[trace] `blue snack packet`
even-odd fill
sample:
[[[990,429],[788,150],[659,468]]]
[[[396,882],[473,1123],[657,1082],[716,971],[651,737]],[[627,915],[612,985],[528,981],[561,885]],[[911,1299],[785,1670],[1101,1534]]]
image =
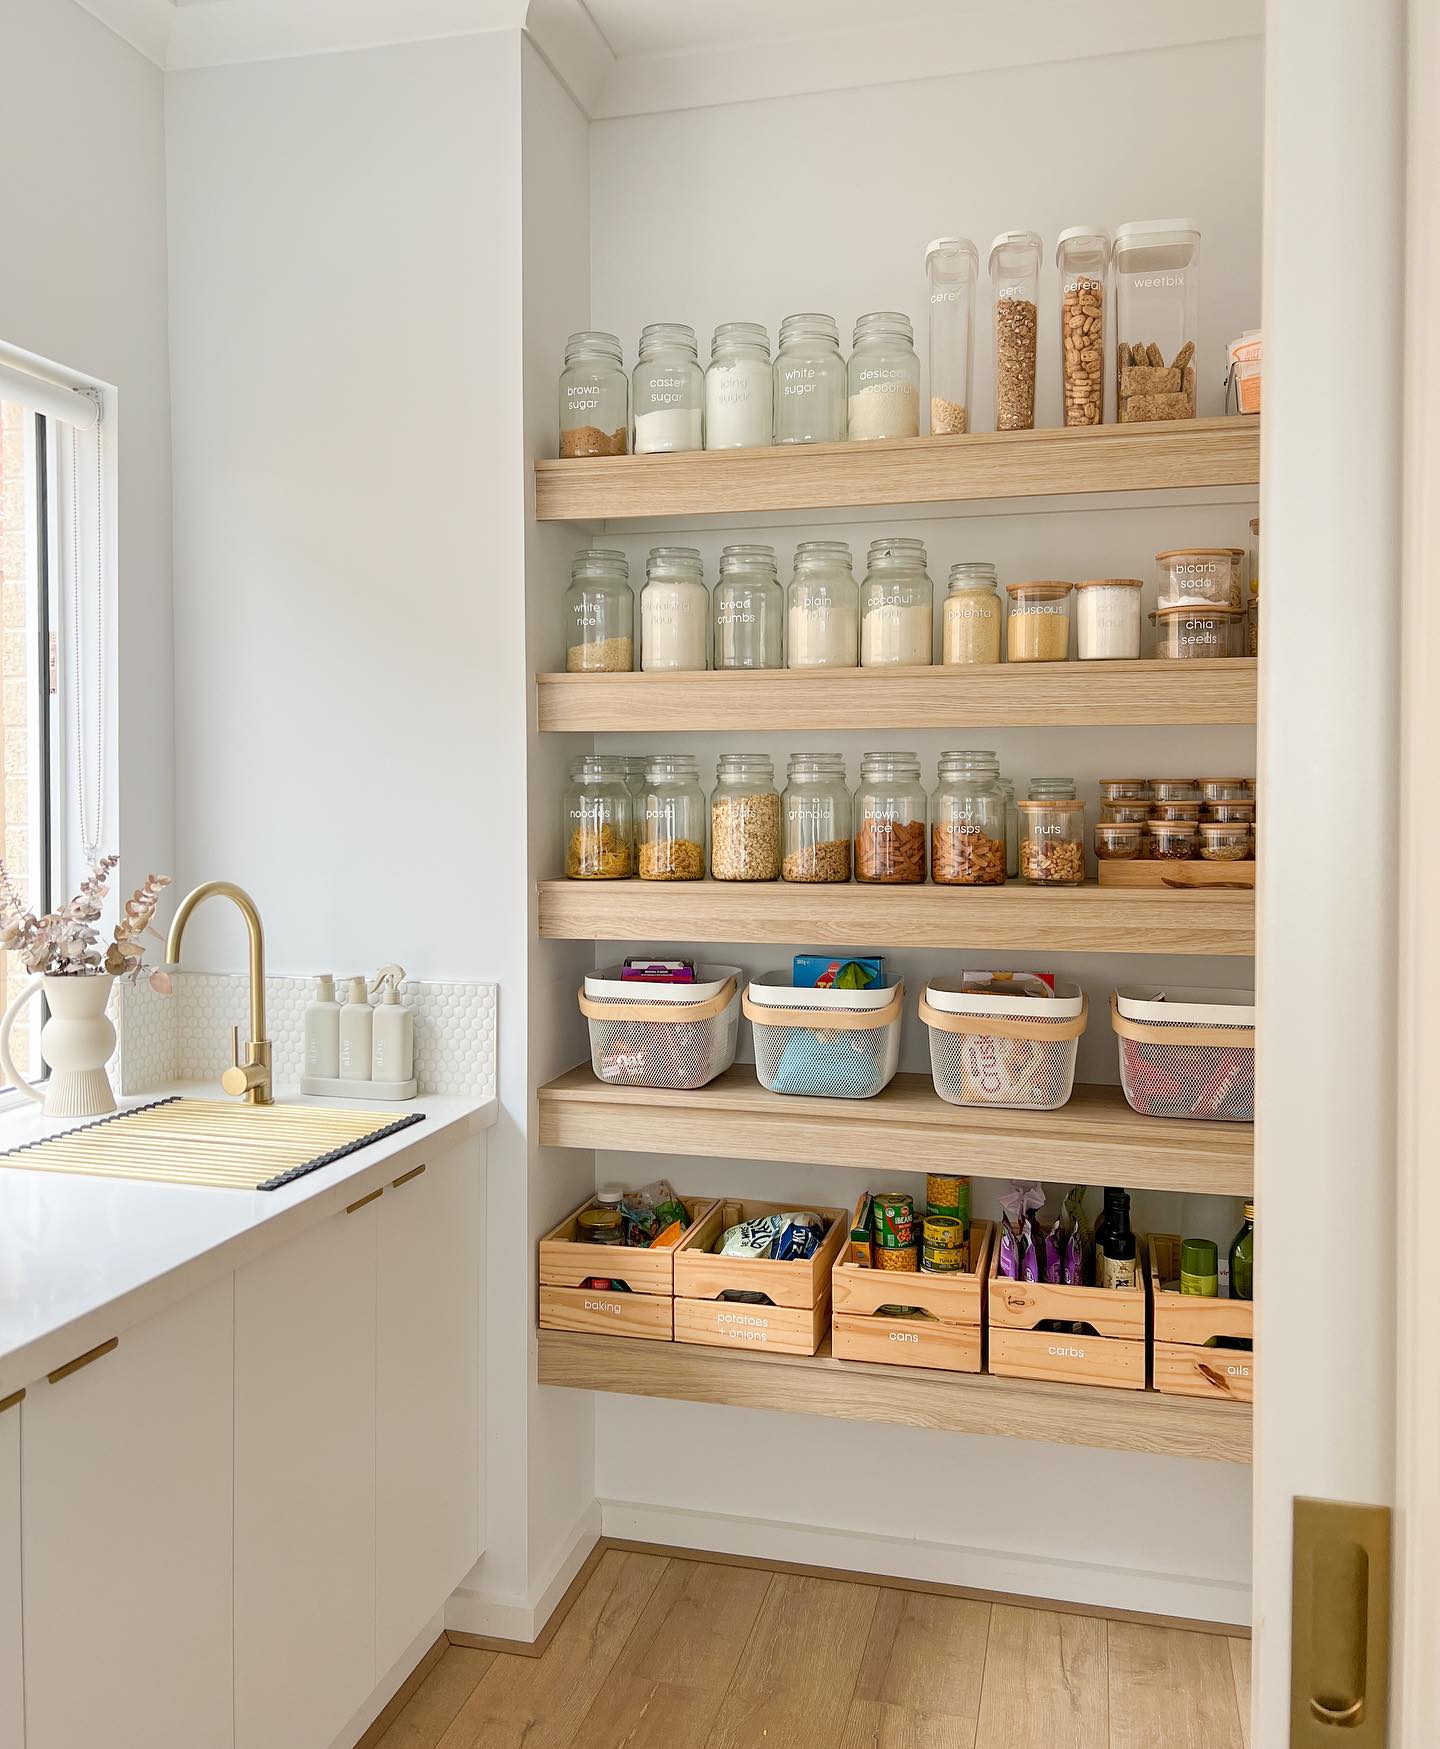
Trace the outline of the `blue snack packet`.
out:
[[[816,1253],[823,1239],[823,1224],[813,1211],[791,1212],[779,1218],[783,1224],[773,1240],[769,1254],[773,1260],[806,1261]]]

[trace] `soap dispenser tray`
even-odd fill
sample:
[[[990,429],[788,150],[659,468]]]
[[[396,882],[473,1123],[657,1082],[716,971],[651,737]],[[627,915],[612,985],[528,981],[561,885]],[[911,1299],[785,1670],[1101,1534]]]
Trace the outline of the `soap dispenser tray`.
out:
[[[405,1101],[415,1098],[418,1093],[418,1081],[413,1078],[403,1081],[384,1081],[308,1076],[301,1076],[300,1085],[301,1095],[395,1101]]]

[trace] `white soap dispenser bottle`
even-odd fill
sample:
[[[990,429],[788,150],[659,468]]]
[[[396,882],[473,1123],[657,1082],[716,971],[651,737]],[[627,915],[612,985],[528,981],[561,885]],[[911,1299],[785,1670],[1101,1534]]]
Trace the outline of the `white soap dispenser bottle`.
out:
[[[369,1003],[366,980],[362,975],[349,978],[347,1000],[339,1015],[339,1074],[341,1079],[370,1080],[372,1073],[373,1011]]]
[[[412,1079],[414,1058],[414,1012],[400,1003],[400,987],[405,975],[402,967],[392,964],[380,969],[370,989],[381,994],[380,1006],[374,1011],[373,1038],[373,1078],[378,1082],[404,1083]]]
[[[339,1032],[341,1005],[336,999],[333,975],[323,974],[316,977],[314,999],[307,1005],[304,1015],[304,1073],[306,1077],[334,1079],[339,1076],[340,1047]]]

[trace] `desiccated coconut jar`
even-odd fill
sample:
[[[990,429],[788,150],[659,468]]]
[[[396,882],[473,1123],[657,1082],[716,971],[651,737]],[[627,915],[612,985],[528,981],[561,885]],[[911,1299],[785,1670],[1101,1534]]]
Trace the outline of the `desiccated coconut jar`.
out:
[[[1235,653],[1236,625],[1245,616],[1241,610],[1222,607],[1170,607],[1157,610],[1149,616],[1156,629],[1155,657],[1159,659],[1226,659]]]
[[[1244,822],[1222,823],[1206,821],[1199,825],[1201,859],[1216,861],[1232,861],[1247,860],[1250,855],[1250,827]]]
[[[1140,858],[1145,828],[1139,823],[1100,822],[1094,829],[1094,845],[1097,859],[1101,861],[1118,860],[1134,860]]]

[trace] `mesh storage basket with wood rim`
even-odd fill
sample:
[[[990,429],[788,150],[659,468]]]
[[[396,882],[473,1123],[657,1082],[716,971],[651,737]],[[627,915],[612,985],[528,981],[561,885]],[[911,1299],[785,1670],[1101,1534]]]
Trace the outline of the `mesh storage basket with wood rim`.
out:
[[[1140,1114],[1164,1117],[1249,1122],[1254,1116],[1254,1000],[1252,991],[1176,987],[1132,987],[1111,993],[1111,1021],[1118,1039],[1122,1090],[1130,1106]]]
[[[579,996],[579,1008],[588,1021],[593,1071],[603,1082],[620,1086],[689,1090],[704,1086],[733,1066],[738,1040],[740,967],[700,966],[695,985],[622,981],[618,966],[587,977]]]
[[[1079,1041],[1088,1021],[1088,999],[1077,985],[1056,981],[1054,999],[994,995],[963,990],[958,979],[933,980],[922,993],[919,1012],[929,1031],[932,1077],[940,1099],[955,1105],[1047,1110],[1060,1107],[1071,1097]]]
[[[793,987],[776,975],[752,981],[744,996],[744,1014],[752,1021],[757,1078],[771,1092],[850,1099],[871,1098],[889,1084],[898,1067],[904,995],[903,983],[882,990],[840,990]]]

